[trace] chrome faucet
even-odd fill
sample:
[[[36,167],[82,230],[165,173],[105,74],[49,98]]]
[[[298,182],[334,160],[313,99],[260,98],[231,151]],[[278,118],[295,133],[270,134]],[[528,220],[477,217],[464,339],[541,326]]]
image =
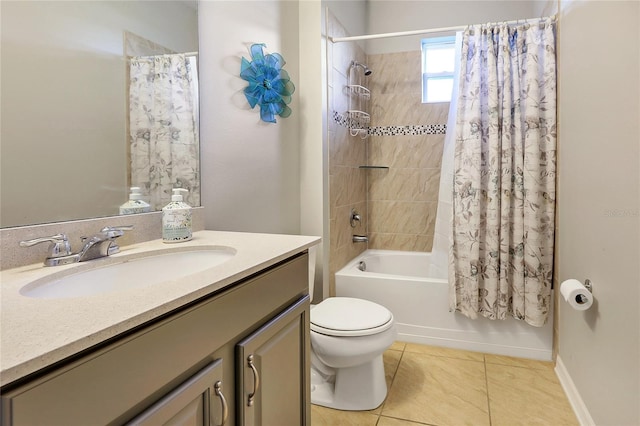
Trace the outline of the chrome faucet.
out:
[[[119,252],[119,247],[114,240],[123,235],[125,230],[133,230],[133,225],[128,226],[112,227],[105,227],[98,233],[90,237],[82,237],[84,244],[81,250],[77,253],[72,253],[68,238],[65,234],[58,234],[53,236],[38,238],[22,241],[19,243],[21,247],[28,247],[45,242],[50,242],[49,253],[44,262],[44,266],[55,266],[81,262],[111,255]]]
[[[352,237],[352,241],[353,243],[368,242],[368,237],[365,235],[353,235]]]
[[[61,233],[53,236],[38,238],[22,241],[18,244],[22,247],[28,247],[45,242],[50,242],[49,251],[49,255],[45,258],[44,265],[47,266],[55,266],[68,264],[78,262],[79,258],[77,254],[72,254],[68,238],[65,234]]]
[[[115,239],[124,235],[124,231],[133,229],[132,225],[127,226],[111,227],[105,227],[99,232],[90,237],[83,237],[82,240],[85,244],[78,254],[79,256],[78,262],[81,262],[111,255],[119,252],[119,246],[115,243]]]
[[[352,207],[350,214],[350,226],[353,228],[355,228],[357,224],[360,224],[361,222],[361,217],[359,213],[354,209]]]

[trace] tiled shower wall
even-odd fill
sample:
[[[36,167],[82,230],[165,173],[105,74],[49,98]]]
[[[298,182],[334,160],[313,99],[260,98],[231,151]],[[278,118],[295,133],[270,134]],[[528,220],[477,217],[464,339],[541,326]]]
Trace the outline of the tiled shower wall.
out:
[[[418,251],[432,251],[438,198],[441,163],[449,103],[421,104],[421,51],[416,51],[366,56],[364,51],[356,42],[328,43],[329,128],[328,135],[329,158],[330,248],[329,262],[330,295],[335,295],[335,272],[367,248]],[[363,77],[361,68],[357,70],[360,84],[367,86],[371,92],[371,100],[365,105],[371,115],[370,133],[365,140],[359,135],[351,136],[344,118],[349,107],[349,95],[347,89],[350,63],[354,60],[365,63],[373,72],[371,76]],[[329,13],[329,34],[335,37],[349,36],[343,26]],[[363,218],[355,229],[350,226],[349,219],[352,208]],[[368,235],[369,243],[352,243],[352,234]],[[388,166],[388,169],[360,169],[362,165]]]
[[[367,140],[369,165],[389,166],[389,169],[372,169],[365,171],[368,175],[368,221],[369,248],[394,250],[431,251],[433,240],[438,199],[441,161],[445,136],[441,125],[446,125],[449,103],[423,104],[421,100],[421,51],[380,54],[367,56],[367,65],[374,71],[370,77],[371,103],[371,125],[377,128],[389,128],[394,135],[371,135]],[[406,126],[433,126],[438,128],[437,134],[401,134],[406,133],[422,133],[400,131]]]
[[[366,171],[359,169],[359,166],[366,164],[366,142],[358,136],[351,136],[348,129],[330,118],[328,134],[329,158],[330,245],[329,266],[330,295],[335,295],[335,272],[367,248],[366,243],[352,243],[352,234],[366,234],[367,226],[366,185]],[[327,55],[328,73],[328,100],[330,111],[329,117],[333,117],[333,113],[345,114],[349,106],[349,97],[345,88],[348,83],[349,68],[352,60],[365,62],[364,50],[357,43],[329,43]],[[348,36],[343,26],[329,13],[329,34],[335,37]],[[349,220],[351,209],[355,209],[363,217],[357,228],[351,228]]]

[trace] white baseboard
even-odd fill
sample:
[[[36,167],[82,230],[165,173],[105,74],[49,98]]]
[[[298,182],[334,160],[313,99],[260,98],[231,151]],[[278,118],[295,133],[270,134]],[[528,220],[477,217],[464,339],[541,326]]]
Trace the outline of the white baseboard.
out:
[[[592,418],[577,389],[574,384],[559,355],[558,354],[556,361],[555,372],[566,394],[580,425],[585,426],[595,426],[596,424]]]
[[[465,338],[467,335],[455,335],[451,338],[437,336],[437,332],[433,333],[415,332],[417,327],[406,326],[403,324],[396,323],[398,332],[398,340],[405,342],[444,347],[463,350],[531,359],[545,361],[552,361],[552,349],[540,348],[522,347],[513,345],[479,342],[473,339]]]

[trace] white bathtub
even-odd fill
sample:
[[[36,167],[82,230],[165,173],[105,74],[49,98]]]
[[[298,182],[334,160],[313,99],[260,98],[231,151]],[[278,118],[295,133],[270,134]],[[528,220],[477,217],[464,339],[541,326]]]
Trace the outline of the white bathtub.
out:
[[[335,274],[336,296],[355,297],[373,301],[387,307],[393,314],[398,328],[398,340],[408,342],[542,360],[551,360],[552,354],[553,327],[551,320],[541,329],[517,320],[493,321],[483,318],[472,320],[458,313],[448,312],[448,279],[431,277],[436,274],[430,263],[431,253],[382,250],[367,250]],[[365,261],[366,271],[358,270],[358,263]]]

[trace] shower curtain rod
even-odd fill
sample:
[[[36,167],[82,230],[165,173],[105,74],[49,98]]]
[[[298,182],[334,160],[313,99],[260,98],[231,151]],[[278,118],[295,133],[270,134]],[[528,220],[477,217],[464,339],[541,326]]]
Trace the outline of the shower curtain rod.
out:
[[[405,36],[417,35],[433,33],[448,32],[461,31],[470,26],[471,25],[463,25],[459,26],[445,27],[440,28],[417,30],[413,30],[400,32],[386,33],[367,35],[343,37],[329,37],[329,40],[335,43],[340,42],[344,42],[364,40]],[[503,22],[508,25],[523,23],[527,23],[530,21],[538,20],[544,18],[530,18],[526,19],[521,19]],[[555,14],[551,17],[555,20]]]
[[[198,56],[199,53],[196,51],[192,52],[174,53],[153,55],[141,56],[136,56],[139,58],[152,58],[160,56],[168,56],[176,54],[183,54],[188,57],[193,56]],[[134,57],[132,56],[131,56],[129,57]]]

